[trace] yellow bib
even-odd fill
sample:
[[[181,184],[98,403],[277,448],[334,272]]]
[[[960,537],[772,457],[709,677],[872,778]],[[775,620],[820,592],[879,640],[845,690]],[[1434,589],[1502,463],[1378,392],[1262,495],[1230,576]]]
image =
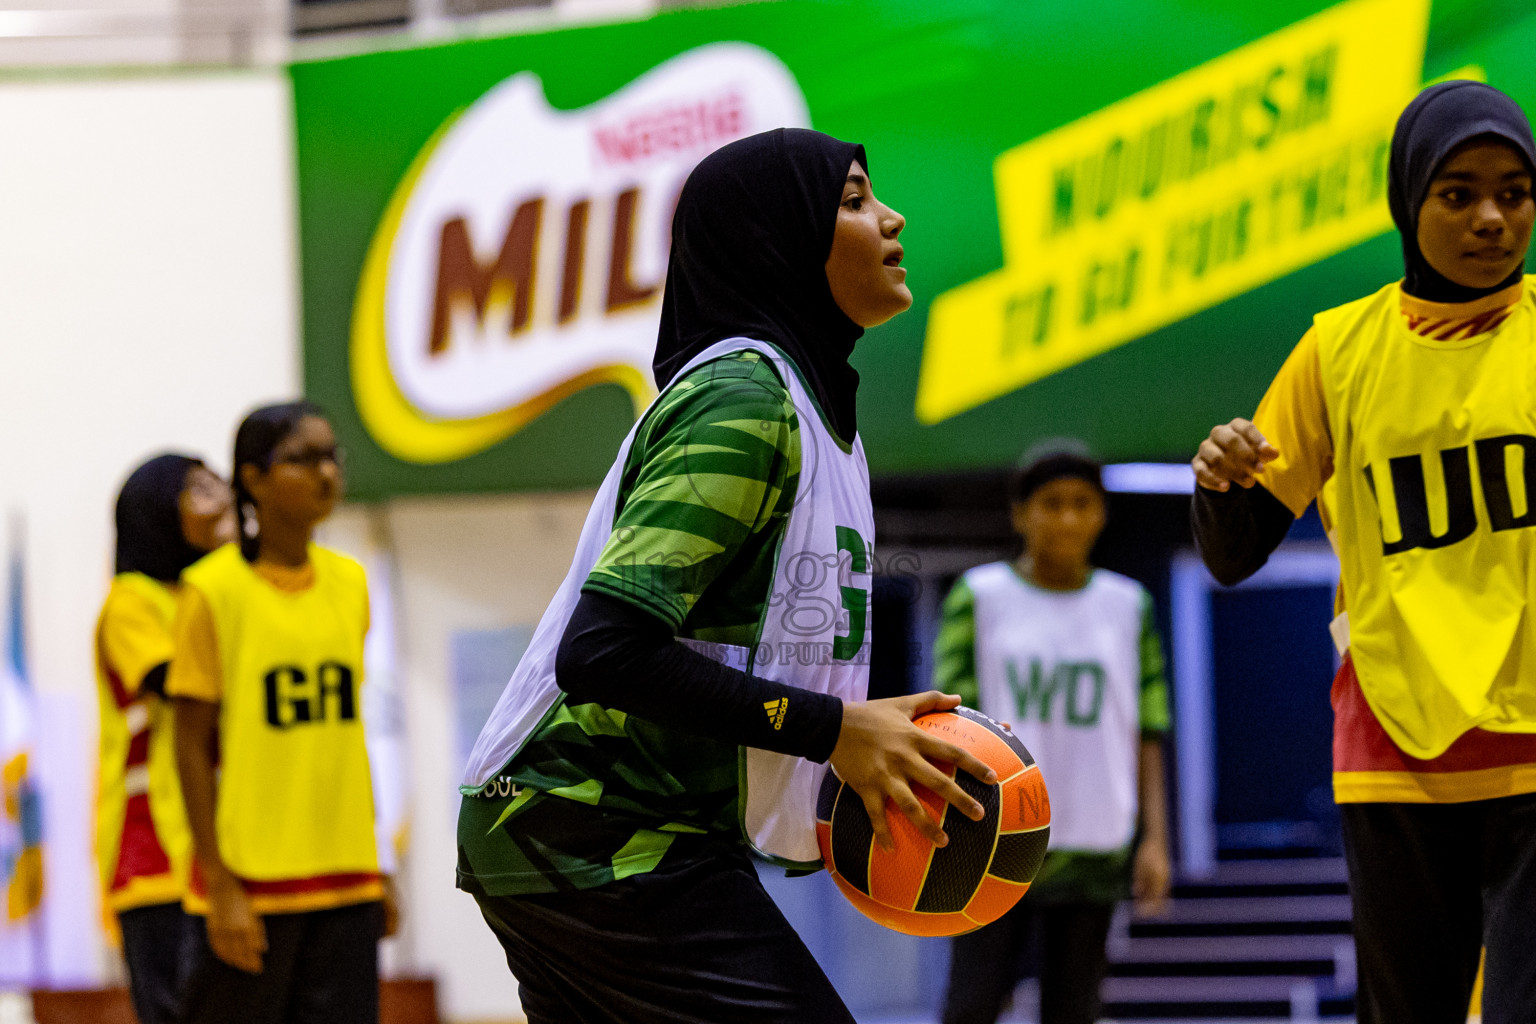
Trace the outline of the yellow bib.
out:
[[[284,592],[256,574],[232,544],[189,567],[182,579],[206,597],[216,629],[223,680],[220,726],[221,762],[216,822],[220,852],[233,873],[250,880],[279,880],[378,870],[371,783],[362,716],[363,655],[367,618],[365,570],[352,560],[313,545],[314,585],[300,592]]]
[[[191,843],[176,766],[173,720],[168,704],[157,696],[146,694],[128,708],[118,707],[100,634],[116,603],[137,598],[154,611],[161,636],[143,638],[145,651],[158,639],[168,643],[178,599],[173,588],[137,571],[114,576],[98,627],[96,664],[100,718],[97,824],[97,859],[104,889],[115,911],[180,899],[185,883]],[[132,890],[110,895],[125,817],[129,786],[126,762],[133,733],[146,725],[149,730],[145,785],[156,836],[171,862],[172,872],[169,878],[137,880]],[[147,663],[134,669],[154,667]]]
[[[1413,333],[1403,321],[1398,284],[1315,317],[1322,379],[1333,437],[1336,492],[1331,512],[1340,536],[1342,583],[1349,610],[1350,649],[1364,694],[1388,734],[1405,754],[1433,759],[1468,729],[1536,733],[1536,636],[1525,619],[1536,593],[1533,558],[1536,518],[1536,278],[1528,277],[1520,301],[1505,321],[1492,331],[1463,340],[1437,341]]]

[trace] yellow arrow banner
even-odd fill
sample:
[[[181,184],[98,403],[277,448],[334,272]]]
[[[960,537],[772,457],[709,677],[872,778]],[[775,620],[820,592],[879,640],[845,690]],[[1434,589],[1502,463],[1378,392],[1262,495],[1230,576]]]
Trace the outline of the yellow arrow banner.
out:
[[[1378,235],[1392,227],[1386,203],[1387,164],[1395,118],[1420,86],[1429,11],[1429,0],[1349,0],[999,155],[994,166],[1005,267],[938,296],[930,311],[916,403],[917,418],[926,424],[944,420]]]

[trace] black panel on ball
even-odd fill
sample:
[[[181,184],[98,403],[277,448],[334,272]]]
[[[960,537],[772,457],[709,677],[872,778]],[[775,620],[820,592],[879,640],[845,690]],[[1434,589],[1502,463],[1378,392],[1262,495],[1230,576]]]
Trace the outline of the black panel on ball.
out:
[[[1050,833],[1049,825],[1033,831],[1004,834],[998,837],[997,847],[988,873],[1005,880],[1017,883],[1031,883],[1040,867],[1046,852]]]
[[[824,773],[818,792],[816,808],[816,817],[818,821],[831,823],[832,819],[834,806],[842,784],[833,770],[829,769]]]
[[[861,892],[869,894],[868,868],[873,837],[873,829],[868,814],[858,794],[846,785],[839,785],[836,802],[832,815],[831,842],[834,868],[848,883]]]
[[[942,823],[949,840],[948,846],[935,849],[926,879],[914,910],[923,913],[952,913],[962,911],[968,905],[987,870],[999,826],[999,792],[997,786],[984,784],[967,773],[957,772],[956,781],[965,792],[983,805],[984,815],[980,821],[973,821],[948,804]]]

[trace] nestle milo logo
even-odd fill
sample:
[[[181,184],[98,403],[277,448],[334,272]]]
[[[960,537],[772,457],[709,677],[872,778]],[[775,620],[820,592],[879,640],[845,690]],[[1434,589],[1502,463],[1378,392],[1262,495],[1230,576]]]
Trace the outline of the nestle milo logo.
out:
[[[393,456],[420,464],[450,461],[491,446],[578,389],[604,382],[625,386],[640,409],[655,391],[650,371],[673,212],[683,182],[697,161],[721,144],[774,127],[809,125],[805,101],[788,70],[770,53],[746,44],[720,43],[683,53],[590,107],[564,112],[549,107],[538,76],[522,72],[504,81],[438,130],[397,188],[371,243],[354,307],[350,362],[358,408],[372,437]]]

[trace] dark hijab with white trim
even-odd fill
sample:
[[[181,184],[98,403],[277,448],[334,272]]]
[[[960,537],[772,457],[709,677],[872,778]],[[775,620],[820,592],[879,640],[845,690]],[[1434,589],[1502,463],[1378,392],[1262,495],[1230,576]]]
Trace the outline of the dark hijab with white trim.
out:
[[[857,433],[856,398],[859,376],[847,361],[864,330],[845,315],[834,300],[825,273],[846,178],[853,160],[868,168],[863,147],[806,129],[777,129],[728,144],[706,157],[691,173],[682,190],[672,225],[672,244],[653,370],[659,387],[665,387],[691,358],[719,340],[740,336],[773,343],[794,362],[835,433],[847,442]]]
[[[179,454],[164,454],[149,460],[134,470],[122,487],[115,508],[116,540],[115,573],[138,572],[162,582],[175,583],[185,569],[206,554],[188,542],[183,532],[180,508],[180,496],[185,487],[187,475],[195,467],[204,466],[200,460]]]
[[[1529,121],[1520,106],[1507,95],[1481,82],[1458,80],[1434,85],[1422,91],[1405,109],[1397,123],[1392,142],[1388,178],[1388,198],[1392,217],[1401,235],[1405,267],[1404,290],[1415,297],[1436,302],[1469,302],[1519,282],[1524,268],[1517,268],[1508,279],[1490,288],[1478,289],[1456,284],[1433,269],[1420,251],[1417,241],[1419,214],[1437,171],[1455,148],[1479,136],[1493,136],[1508,143],[1523,156],[1528,166],[1536,172],[1536,146]]]

